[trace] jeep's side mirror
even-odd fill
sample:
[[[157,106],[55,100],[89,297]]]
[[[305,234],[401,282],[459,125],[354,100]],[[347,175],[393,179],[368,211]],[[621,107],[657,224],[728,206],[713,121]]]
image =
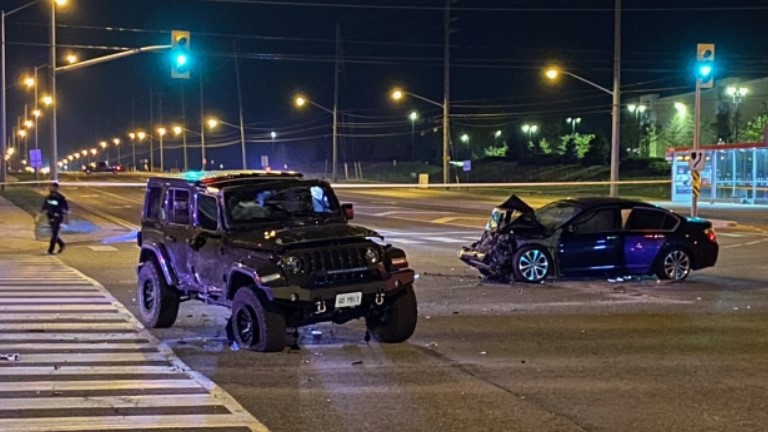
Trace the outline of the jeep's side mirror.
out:
[[[354,211],[353,204],[342,204],[341,208],[345,216],[348,220],[354,219]]]
[[[193,236],[188,240],[189,245],[193,250],[197,251],[201,249],[205,245],[207,241],[207,234],[204,232],[200,232]]]

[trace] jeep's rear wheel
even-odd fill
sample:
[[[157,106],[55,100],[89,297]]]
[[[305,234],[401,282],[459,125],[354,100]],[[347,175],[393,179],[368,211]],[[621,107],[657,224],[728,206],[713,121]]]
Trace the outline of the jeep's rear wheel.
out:
[[[275,309],[274,305],[263,303],[256,294],[255,287],[241,287],[236,293],[233,300],[232,315],[230,319],[232,336],[235,342],[243,349],[261,352],[271,352],[280,351],[286,346],[286,325],[285,318]]]
[[[412,285],[408,284],[386,304],[382,312],[378,314],[366,318],[366,324],[374,339],[380,342],[389,343],[400,343],[410,338],[415,330],[417,319],[417,302],[414,289]]]
[[[171,287],[169,287],[164,278],[161,276],[156,264],[151,260],[143,263],[139,272],[137,296],[139,308],[139,314],[141,321],[146,327],[153,328],[166,328],[172,326],[177,318],[179,306],[179,294]]]

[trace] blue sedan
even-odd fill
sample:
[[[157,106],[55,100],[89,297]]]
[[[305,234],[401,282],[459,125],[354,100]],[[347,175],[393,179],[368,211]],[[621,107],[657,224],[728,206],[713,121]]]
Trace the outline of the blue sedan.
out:
[[[711,222],[696,218],[687,218],[665,209],[645,202],[613,198],[584,198],[559,200],[535,210],[513,194],[502,204],[493,210],[485,231],[477,242],[459,251],[459,258],[488,277],[532,283],[540,282],[551,276],[594,276],[655,275],[662,279],[683,280],[694,270],[715,266],[719,249]]]

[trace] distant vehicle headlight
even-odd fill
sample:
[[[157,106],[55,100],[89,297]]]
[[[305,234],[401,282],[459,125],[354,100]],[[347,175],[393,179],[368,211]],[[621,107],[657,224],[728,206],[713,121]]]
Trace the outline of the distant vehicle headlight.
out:
[[[283,259],[283,266],[286,272],[293,274],[300,274],[303,268],[303,264],[302,260],[298,257],[294,256],[290,256]]]
[[[369,263],[374,264],[378,263],[380,260],[380,256],[378,251],[374,248],[375,247],[369,246],[365,252],[365,256]]]

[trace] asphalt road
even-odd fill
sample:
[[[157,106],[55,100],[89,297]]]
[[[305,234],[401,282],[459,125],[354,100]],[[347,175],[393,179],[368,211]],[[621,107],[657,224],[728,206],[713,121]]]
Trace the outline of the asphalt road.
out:
[[[273,431],[620,431],[763,431],[768,423],[768,306],[766,299],[768,240],[762,221],[768,211],[713,207],[702,212],[743,224],[718,231],[721,253],[717,267],[693,273],[685,283],[660,283],[651,277],[616,283],[600,280],[558,280],[539,285],[486,283],[456,259],[456,250],[478,235],[496,198],[431,191],[339,191],[343,201],[355,203],[356,223],[382,231],[388,240],[405,248],[418,275],[419,323],[413,339],[401,345],[364,344],[362,323],[339,326],[325,325],[302,329],[302,349],[272,355],[230,350],[222,331],[228,312],[222,308],[185,302],[174,328],[151,331],[192,368],[208,376]],[[103,235],[110,242],[76,243],[60,258],[101,283],[134,313],[136,246],[118,230]],[[127,228],[138,225],[143,191],[135,188],[67,187],[64,192],[84,215],[88,209],[100,214],[86,216],[100,223],[106,218]],[[321,330],[321,337],[313,337],[309,330]]]

